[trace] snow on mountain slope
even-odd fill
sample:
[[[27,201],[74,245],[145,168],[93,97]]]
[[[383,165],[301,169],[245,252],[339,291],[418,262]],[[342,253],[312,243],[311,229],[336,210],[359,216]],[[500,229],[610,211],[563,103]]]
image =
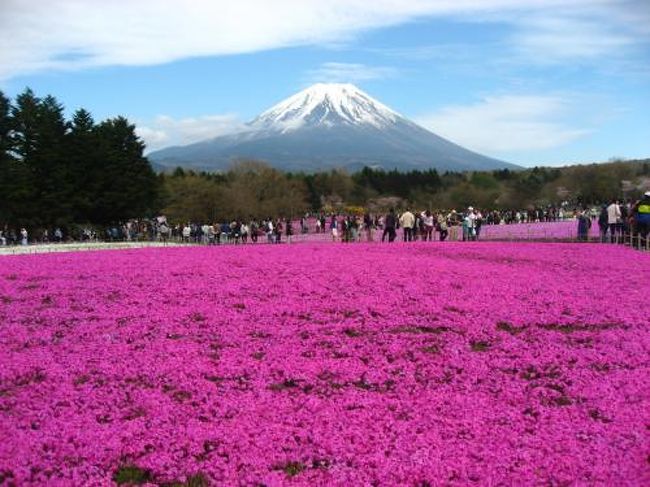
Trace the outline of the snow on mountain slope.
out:
[[[395,123],[401,116],[351,84],[342,84],[334,83],[328,84],[318,83],[290,97],[267,110],[252,121],[249,125],[252,129],[272,130],[283,132],[294,130],[306,126],[322,126],[331,127],[339,124],[360,125],[368,125],[380,129]]]

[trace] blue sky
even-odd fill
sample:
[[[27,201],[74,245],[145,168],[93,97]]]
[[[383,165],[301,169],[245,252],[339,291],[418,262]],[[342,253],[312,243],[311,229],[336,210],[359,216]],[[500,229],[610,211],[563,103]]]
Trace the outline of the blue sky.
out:
[[[361,0],[191,1],[151,0],[102,2],[98,1],[53,0],[49,2],[6,0],[0,3],[0,89],[13,98],[28,85],[39,95],[54,94],[70,111],[83,106],[98,120],[123,114],[137,124],[138,131],[151,149],[187,143],[230,132],[278,101],[315,82],[352,82],[390,107],[440,135],[475,151],[523,165],[555,165],[623,158],[650,157],[650,4],[645,0],[452,0]]]

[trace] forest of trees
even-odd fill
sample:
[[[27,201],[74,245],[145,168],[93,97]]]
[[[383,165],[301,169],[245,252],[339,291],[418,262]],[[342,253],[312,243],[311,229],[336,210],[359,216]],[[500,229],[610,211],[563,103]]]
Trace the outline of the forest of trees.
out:
[[[650,189],[650,161],[614,161],[603,164],[580,165],[557,168],[537,167],[520,171],[501,170],[469,173],[439,173],[435,170],[402,172],[365,169],[353,174],[339,170],[310,174],[281,172],[260,161],[238,161],[226,173],[197,173],[179,168],[172,172],[156,174],[144,154],[145,146],[127,119],[119,117],[96,123],[88,111],[80,108],[66,121],[63,107],[52,95],[40,99],[28,88],[12,102],[0,92],[0,226],[39,228],[90,224],[104,226],[134,218],[152,217],[162,213],[174,221],[214,222],[222,219],[298,215],[306,211],[341,211],[364,208],[382,212],[389,206],[439,209],[462,208],[472,205],[483,209],[518,208],[556,204],[562,201],[585,204],[595,204],[614,198],[635,198],[644,190]]]
[[[52,96],[40,98],[27,88],[13,103],[0,92],[0,225],[35,227],[65,226],[75,223],[93,223],[101,225],[128,218],[138,217],[158,210],[160,183],[149,162],[143,155],[144,144],[135,133],[135,127],[122,116],[96,123],[88,111],[80,109],[74,113],[71,120],[65,120],[63,106]]]
[[[223,174],[196,173],[179,169],[169,174],[161,174],[161,203],[166,215],[175,220],[211,221],[231,217],[263,217],[273,215],[297,215],[304,211],[342,211],[361,208],[384,211],[389,207],[411,205],[418,208],[442,209],[465,208],[470,205],[485,209],[521,209],[536,206],[556,205],[564,201],[574,204],[591,205],[617,198],[635,199],[650,186],[650,160],[640,161],[619,161],[607,163],[553,168],[538,167],[521,171],[499,170],[488,172],[460,173],[439,173],[435,170],[407,172],[373,170],[368,168],[353,174],[340,170],[309,174],[282,173],[261,162],[249,161],[235,164],[230,171]]]

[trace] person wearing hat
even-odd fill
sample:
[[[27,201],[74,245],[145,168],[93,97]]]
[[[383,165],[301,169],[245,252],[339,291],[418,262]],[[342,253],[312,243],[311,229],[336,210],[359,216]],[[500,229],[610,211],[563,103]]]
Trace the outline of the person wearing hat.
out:
[[[632,213],[634,220],[634,224],[638,233],[643,240],[647,239],[650,232],[650,191],[646,191],[641,199],[636,203],[632,209]],[[645,242],[647,247],[647,242]]]

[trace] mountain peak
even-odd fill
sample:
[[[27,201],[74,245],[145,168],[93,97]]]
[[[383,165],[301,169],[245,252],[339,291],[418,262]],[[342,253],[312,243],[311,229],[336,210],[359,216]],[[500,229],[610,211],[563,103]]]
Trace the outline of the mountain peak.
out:
[[[394,124],[401,116],[352,84],[344,83],[317,83],[295,94],[275,105],[260,115],[249,124],[252,129],[277,131],[282,133],[305,127],[330,127],[344,125],[363,125],[381,128]]]
[[[149,154],[151,160],[168,167],[184,166],[202,170],[225,170],[234,160],[251,159],[264,160],[283,170],[310,172],[335,168],[345,168],[351,171],[361,170],[364,166],[405,170],[434,168],[454,171],[495,169],[516,166],[474,153],[440,137],[400,115],[351,84],[335,83],[317,83],[289,97],[264,112],[247,124],[247,129],[236,133],[224,135],[182,147],[173,147]]]

